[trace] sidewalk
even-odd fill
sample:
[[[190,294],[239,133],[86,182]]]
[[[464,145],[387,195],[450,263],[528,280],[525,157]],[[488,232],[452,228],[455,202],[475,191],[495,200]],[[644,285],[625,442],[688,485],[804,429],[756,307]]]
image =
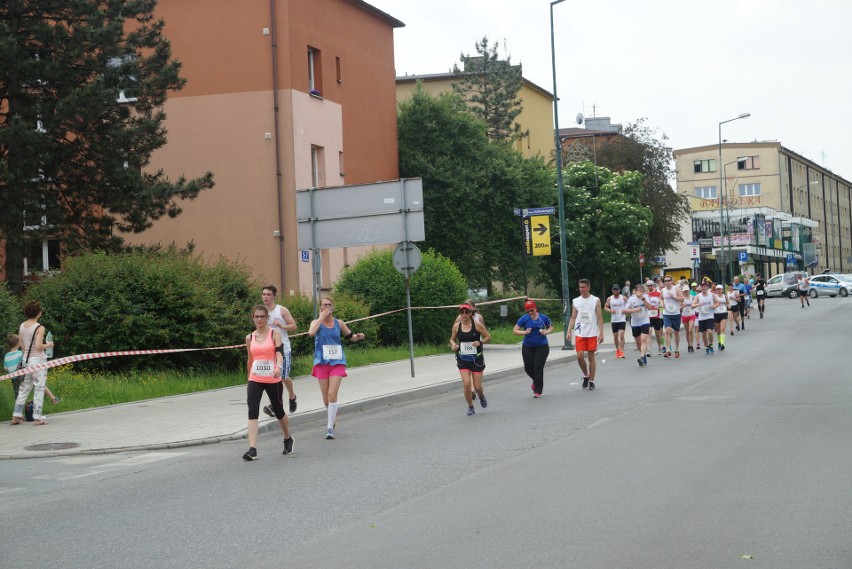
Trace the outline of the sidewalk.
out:
[[[48,415],[48,425],[35,427],[30,423],[12,426],[7,422],[0,424],[0,460],[66,455],[101,454],[127,451],[165,449],[215,443],[245,438],[247,425],[245,386],[235,387],[98,408]],[[411,363],[407,360],[349,369],[340,391],[340,406],[343,417],[351,411],[460,388],[460,378],[449,350],[447,354],[415,358],[415,378],[411,378]],[[325,416],[326,411],[315,378],[308,376],[294,377],[299,410],[290,417],[291,428],[298,439],[300,422]],[[520,345],[486,345],[486,381],[524,372]],[[563,336],[557,333],[549,336],[551,350],[548,360],[548,368],[576,359],[574,350],[562,350]],[[600,350],[600,357],[606,357],[614,351],[610,327],[605,323],[605,342]],[[261,414],[260,429],[262,433],[278,427],[276,421]]]

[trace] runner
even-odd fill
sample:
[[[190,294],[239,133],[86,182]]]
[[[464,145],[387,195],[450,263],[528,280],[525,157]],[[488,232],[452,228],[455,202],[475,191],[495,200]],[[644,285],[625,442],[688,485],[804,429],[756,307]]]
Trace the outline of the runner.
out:
[[[572,312],[566,337],[570,343],[572,331],[576,336],[575,348],[578,364],[583,374],[582,389],[595,390],[596,366],[595,356],[599,343],[603,343],[603,319],[600,299],[589,293],[590,283],[589,279],[579,279],[578,286],[581,295],[572,300]],[[585,358],[588,357],[588,366]]]
[[[551,320],[545,315],[538,313],[536,302],[529,300],[524,305],[526,313],[517,322],[513,330],[513,334],[524,336],[522,344],[522,355],[525,371],[532,381],[531,388],[535,397],[540,397],[543,392],[544,368],[549,352],[549,346],[547,335],[553,331]]]
[[[681,289],[674,286],[672,277],[668,276],[663,278],[664,286],[662,291],[663,311],[663,320],[665,328],[665,336],[664,357],[671,358],[673,348],[675,359],[680,357],[679,347],[680,343],[681,309],[683,305],[684,297]],[[674,336],[674,347],[672,344],[672,336]]]
[[[328,412],[326,439],[331,440],[335,439],[335,428],[338,409],[338,393],[343,377],[346,377],[346,361],[341,342],[341,337],[354,342],[362,341],[366,336],[362,333],[356,334],[350,330],[346,323],[333,317],[334,304],[331,298],[322,298],[319,318],[312,321],[308,330],[308,335],[315,338],[314,364],[312,374],[317,380],[320,388],[324,404],[327,408]]]
[[[268,326],[277,331],[281,336],[283,348],[283,359],[281,373],[283,384],[288,391],[289,403],[289,414],[295,413],[297,407],[296,396],[293,385],[293,381],[290,376],[292,364],[291,347],[288,332],[297,330],[297,324],[287,308],[274,302],[277,294],[277,288],[270,284],[263,287],[261,297],[264,305],[269,313]],[[263,410],[265,414],[271,417],[275,416],[271,406],[264,406]]]
[[[698,311],[698,319],[699,331],[702,336],[705,347],[705,354],[710,355],[714,354],[713,345],[713,332],[715,327],[714,320],[714,311],[719,305],[714,295],[708,292],[709,286],[707,281],[702,281],[700,287],[701,291],[693,298],[692,307]]]
[[[611,314],[611,326],[614,342],[616,349],[616,358],[622,359],[626,357],[624,353],[625,341],[624,337],[626,326],[626,316],[623,312],[627,300],[622,296],[620,287],[617,283],[612,286],[612,295],[608,297],[605,303],[604,310]]]
[[[482,378],[485,367],[483,347],[490,339],[490,335],[484,325],[471,317],[473,309],[469,304],[463,303],[459,308],[460,321],[453,325],[449,344],[452,351],[457,352],[456,361],[463,384],[464,396],[468,407],[467,416],[475,415],[472,392],[475,389],[479,396],[480,404],[483,409],[488,405],[482,386]]]
[[[654,330],[654,334],[658,350],[658,356],[664,353],[665,349],[663,345],[663,334],[662,336],[663,321],[660,315],[661,293],[657,290],[657,286],[652,280],[648,280],[645,284],[648,291],[646,295],[653,308],[649,310],[650,327]],[[647,356],[650,357],[651,353],[650,347]]]
[[[687,301],[691,308],[692,302],[698,293],[698,282],[693,281],[690,286],[690,297]],[[701,333],[695,333],[695,350],[700,350],[701,346],[700,341],[701,337]],[[697,322],[697,313],[693,307],[693,312],[695,315],[695,322]],[[696,325],[694,322],[693,329]]]
[[[726,295],[729,308],[729,313],[728,324],[731,336],[735,336],[734,328],[738,331],[740,330],[739,319],[739,312],[740,294],[733,284],[728,284],[728,291]]]
[[[695,326],[696,316],[694,308],[692,306],[692,298],[690,295],[690,286],[682,286],[682,290],[684,298],[681,313],[681,320],[685,329],[688,353],[694,353],[693,342],[693,333]]]
[[[248,373],[247,390],[248,418],[248,440],[250,448],[242,457],[245,461],[253,461],[258,459],[256,450],[258,431],[258,420],[260,403],[265,391],[272,404],[272,408],[284,436],[284,454],[290,454],[293,449],[294,440],[290,433],[288,419],[284,411],[282,398],[284,389],[281,377],[281,370],[283,363],[283,346],[280,334],[269,325],[269,310],[262,304],[254,307],[252,314],[256,330],[245,337],[248,357],[247,368]]]
[[[810,305],[808,297],[808,293],[809,279],[805,276],[801,274],[797,274],[797,290],[801,305],[802,308],[804,308],[806,302],[809,308]]]
[[[737,330],[745,330],[745,298],[749,289],[747,287],[744,283],[742,283],[739,277],[734,277],[733,282],[733,287],[738,293],[738,301],[737,310],[739,317]]]
[[[742,328],[745,329],[745,326],[743,318],[743,314],[746,319],[750,319],[750,310],[752,302],[752,293],[754,286],[754,279],[745,278],[743,283],[744,287],[743,304],[741,311]]]
[[[755,281],[754,290],[757,302],[760,318],[764,318],[765,304],[765,290],[766,282],[763,278],[762,275],[758,274]]]
[[[650,329],[649,310],[653,309],[654,305],[649,302],[642,285],[637,285],[634,290],[634,294],[627,300],[623,312],[626,314],[631,314],[631,324],[632,334],[637,343],[640,353],[640,357],[636,360],[641,368],[647,366],[647,355],[649,350],[648,346]]]
[[[714,295],[717,305],[714,309],[714,317],[715,329],[717,334],[718,346],[719,351],[725,351],[725,334],[729,308],[723,286],[720,284],[715,287]]]

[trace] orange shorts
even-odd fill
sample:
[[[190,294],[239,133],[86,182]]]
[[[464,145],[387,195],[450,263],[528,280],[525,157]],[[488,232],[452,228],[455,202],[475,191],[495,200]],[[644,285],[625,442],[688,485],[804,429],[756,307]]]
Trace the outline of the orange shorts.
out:
[[[575,337],[575,352],[597,352],[597,337]]]

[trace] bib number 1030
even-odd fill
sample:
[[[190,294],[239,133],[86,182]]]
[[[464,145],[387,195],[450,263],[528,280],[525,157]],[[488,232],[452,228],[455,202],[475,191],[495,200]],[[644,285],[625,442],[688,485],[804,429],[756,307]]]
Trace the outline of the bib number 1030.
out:
[[[264,377],[272,377],[274,374],[274,362],[267,360],[254,360],[253,365],[252,371],[255,376]]]

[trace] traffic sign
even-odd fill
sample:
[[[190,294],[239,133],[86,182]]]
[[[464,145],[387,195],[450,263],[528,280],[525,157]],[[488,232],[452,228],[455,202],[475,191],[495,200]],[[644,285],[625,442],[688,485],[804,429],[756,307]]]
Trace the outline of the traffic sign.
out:
[[[688,242],[687,245],[689,249],[690,253],[690,259],[694,260],[696,259],[700,259],[700,244],[697,242]]]
[[[644,254],[640,254],[639,257],[639,261],[640,267],[644,267],[645,265],[645,259]]]
[[[786,265],[791,266],[796,264],[794,254],[790,253],[789,252],[786,256]]]
[[[302,250],[300,251],[301,257],[301,261],[304,262],[309,262],[310,260],[310,251],[308,250]]]
[[[532,249],[532,256],[546,256],[551,254],[551,244],[549,220],[549,216],[545,215],[533,216],[529,218],[530,222]]]
[[[747,252],[739,252],[739,262],[742,263],[747,262],[748,259]]]
[[[522,209],[523,216],[527,216],[531,217],[534,216],[547,215],[551,215],[555,213],[555,207],[541,207],[539,208],[532,208]]]

